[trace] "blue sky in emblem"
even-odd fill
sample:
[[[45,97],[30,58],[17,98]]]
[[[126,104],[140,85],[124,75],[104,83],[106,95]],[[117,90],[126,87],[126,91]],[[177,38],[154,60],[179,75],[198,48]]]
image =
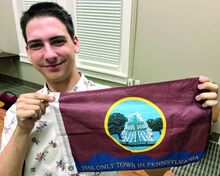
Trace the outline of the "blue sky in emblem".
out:
[[[128,100],[121,103],[112,110],[111,114],[116,113],[120,113],[124,114],[128,119],[129,115],[137,112],[141,114],[142,118],[146,120],[149,119],[154,119],[160,117],[160,115],[158,111],[152,106],[151,106],[145,102],[137,100]]]

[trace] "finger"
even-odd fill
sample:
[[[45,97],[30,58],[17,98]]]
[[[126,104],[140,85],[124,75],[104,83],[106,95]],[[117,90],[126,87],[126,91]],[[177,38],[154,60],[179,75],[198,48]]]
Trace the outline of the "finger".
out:
[[[202,83],[211,81],[209,78],[201,75],[200,77],[199,75],[199,82]]]
[[[205,92],[203,93],[202,93],[198,95],[195,97],[197,101],[206,100],[216,100],[216,102],[218,97],[217,93],[213,92]]]
[[[49,103],[47,101],[35,99],[30,99],[22,97],[23,98],[20,98],[17,102],[17,107],[16,105],[17,109],[29,110],[32,109],[34,105],[36,106],[40,106],[42,110],[45,109],[48,105],[49,107]]]
[[[26,99],[31,99],[42,100],[47,102],[51,102],[54,101],[54,97],[41,93],[26,93],[28,94],[23,94],[19,97],[23,100]]]
[[[30,120],[36,121],[38,117],[38,113],[37,115],[36,111],[32,110],[28,110],[24,111],[17,111],[17,113],[16,113],[18,121],[24,122],[24,121],[28,120],[32,119]]]
[[[40,119],[42,115],[44,115],[46,111],[46,107],[48,106],[48,103],[44,104],[46,103],[42,102],[38,105],[31,105],[27,106],[25,110],[33,110],[37,113],[37,117],[36,117],[38,121]]]
[[[43,102],[44,107],[45,105],[44,111],[43,115],[44,114],[46,113],[46,109],[49,105],[49,103],[47,102]]]
[[[23,98],[18,99],[17,104],[21,104],[21,102],[24,106],[26,104],[33,105],[40,105],[41,104],[43,100],[34,99],[30,98],[26,98],[22,97]]]
[[[41,101],[40,106],[41,111],[41,115],[44,115],[46,113],[46,109],[49,105],[48,102]]]
[[[55,98],[52,96],[47,95],[42,93],[35,93],[33,98],[36,99],[41,100],[42,102],[42,100],[46,102],[50,102],[54,101]]]
[[[203,108],[211,107],[215,107],[218,103],[218,101],[216,100],[206,100],[202,105]]]
[[[43,100],[39,101],[42,102],[38,105],[36,105],[32,107],[37,113],[38,115],[38,117],[37,117],[39,121],[40,118],[42,118],[40,117],[46,113],[46,108],[49,106],[48,102],[42,101]]]
[[[35,105],[31,104],[33,105],[26,104],[25,106],[21,104],[18,105],[21,107],[18,107],[17,111],[20,112],[24,113],[21,115],[25,116],[24,115],[26,111],[30,112],[34,111],[33,112],[32,114],[28,114],[29,116],[27,117],[32,117],[37,119],[38,120],[40,119],[43,114],[45,114],[46,105],[43,103],[38,104],[40,105]]]
[[[205,82],[201,84],[198,84],[198,89],[201,90],[207,90],[213,92],[218,92],[219,87],[218,86],[218,85],[212,82]]]
[[[40,119],[42,115],[44,110],[43,111],[43,107],[39,106],[33,107],[36,109],[34,109],[37,114],[37,117],[36,117],[38,121]]]

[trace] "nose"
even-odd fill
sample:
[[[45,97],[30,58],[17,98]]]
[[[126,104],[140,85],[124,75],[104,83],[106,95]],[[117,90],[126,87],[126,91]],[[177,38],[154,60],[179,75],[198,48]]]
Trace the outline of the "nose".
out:
[[[45,44],[45,46],[44,59],[48,61],[49,62],[53,62],[57,57],[57,55],[53,48],[53,46],[52,48],[50,44]]]

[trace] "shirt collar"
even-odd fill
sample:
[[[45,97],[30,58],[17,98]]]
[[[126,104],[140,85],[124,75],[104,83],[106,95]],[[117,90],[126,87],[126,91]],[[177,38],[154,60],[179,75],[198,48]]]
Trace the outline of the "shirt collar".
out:
[[[83,73],[80,73],[80,78],[76,85],[75,86],[72,91],[69,91],[71,92],[73,91],[76,92],[88,90],[89,86],[92,86],[94,83],[88,80]],[[48,88],[46,83],[45,83],[43,88],[42,91],[43,93],[48,94],[52,93]]]

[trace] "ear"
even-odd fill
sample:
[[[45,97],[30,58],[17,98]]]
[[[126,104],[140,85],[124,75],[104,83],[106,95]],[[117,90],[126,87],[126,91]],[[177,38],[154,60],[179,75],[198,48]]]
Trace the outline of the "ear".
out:
[[[30,55],[30,51],[28,47],[28,46],[25,47],[26,51],[28,60],[32,63],[32,61]]]
[[[74,51],[75,53],[79,53],[80,49],[80,46],[79,41],[77,36],[74,36],[73,39],[74,47]]]

